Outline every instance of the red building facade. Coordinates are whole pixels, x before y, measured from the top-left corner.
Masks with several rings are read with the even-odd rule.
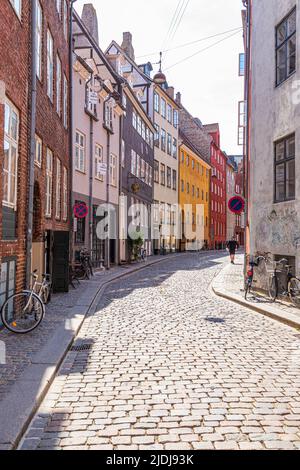
[[[226,224],[227,220],[226,211],[226,168],[227,156],[220,150],[220,135],[219,126],[217,123],[203,126],[212,138],[211,149],[211,164],[212,168],[211,185],[211,249],[221,249],[225,247],[226,241],[226,235],[227,229]]]

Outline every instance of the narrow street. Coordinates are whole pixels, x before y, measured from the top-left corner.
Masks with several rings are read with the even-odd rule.
[[[102,297],[96,313],[87,318],[74,345],[78,349],[69,352],[45,399],[20,444],[21,449],[300,449],[300,337],[299,332],[243,307],[216,297],[209,286],[225,260],[223,255],[193,253],[172,258],[111,284]]]

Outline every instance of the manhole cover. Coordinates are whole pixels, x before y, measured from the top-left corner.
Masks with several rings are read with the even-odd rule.
[[[81,342],[83,343],[78,343],[73,345],[70,350],[73,351],[77,351],[77,352],[90,350],[93,344],[90,342]]]

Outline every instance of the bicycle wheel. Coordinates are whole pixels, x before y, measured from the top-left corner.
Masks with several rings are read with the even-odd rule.
[[[249,281],[247,281],[245,287],[245,300],[248,300],[248,294],[250,294],[252,285],[253,284]]]
[[[289,297],[291,301],[296,307],[300,307],[300,280],[296,278],[291,278],[288,284],[288,289]]]
[[[278,296],[278,282],[276,276],[272,276],[272,277],[269,282],[269,296],[272,301],[273,301],[274,303]]]
[[[1,318],[4,325],[7,329],[15,333],[22,334],[28,333],[34,330],[39,325],[43,318],[45,313],[45,308],[43,303],[39,296],[29,291],[25,291],[13,295],[6,300],[1,310]]]
[[[50,285],[45,285],[42,292],[40,295],[41,299],[45,305],[50,301],[51,291]]]

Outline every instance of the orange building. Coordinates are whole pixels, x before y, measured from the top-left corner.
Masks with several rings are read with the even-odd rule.
[[[193,249],[198,250],[204,247],[208,247],[210,242],[210,187],[211,165],[204,159],[203,159],[199,152],[181,130],[180,132],[179,159],[179,204],[180,204],[184,222],[183,233],[180,250],[184,252],[187,248],[187,243],[192,242],[191,233],[197,231],[201,236],[200,240],[191,244],[189,249]]]

